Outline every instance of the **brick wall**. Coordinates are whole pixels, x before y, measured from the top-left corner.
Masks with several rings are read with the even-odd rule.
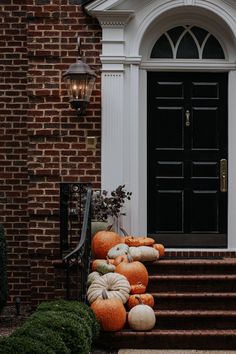
[[[0,88],[1,92],[0,130],[2,143],[0,148],[1,170],[0,178],[1,188],[1,221],[7,229],[9,252],[9,272],[11,284],[10,301],[17,295],[34,304],[43,299],[53,298],[55,289],[53,260],[59,256],[59,182],[88,181],[98,188],[100,184],[100,80],[99,74],[100,66],[99,62],[101,31],[99,24],[85,13],[77,0],[27,0],[27,5],[21,0],[10,1],[1,1],[1,29],[3,37],[1,41],[0,61],[1,71],[4,73]],[[77,58],[77,36],[82,38],[82,49],[87,62],[98,74],[91,101],[84,116],[78,118],[76,112],[70,108],[66,89],[62,79],[62,74]],[[95,150],[86,149],[86,136],[97,136],[97,146]]]
[[[8,272],[10,280],[10,300],[13,300],[15,296],[20,295],[22,299],[28,300],[30,290],[29,277],[29,264],[27,244],[28,223],[27,202],[28,197],[27,192],[29,180],[27,167],[28,149],[27,118],[28,99],[27,92],[27,72],[28,68],[27,47],[27,35],[26,6],[24,1],[17,0],[1,0],[0,5],[0,117],[0,134],[1,138],[0,151],[0,221],[5,226],[6,230],[8,245]]]

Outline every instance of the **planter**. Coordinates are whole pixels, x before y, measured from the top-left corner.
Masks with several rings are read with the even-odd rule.
[[[92,221],[91,226],[91,236],[93,237],[97,232],[102,231],[107,229],[110,224],[108,222],[98,221]]]

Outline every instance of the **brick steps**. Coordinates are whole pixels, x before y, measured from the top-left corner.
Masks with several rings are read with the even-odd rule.
[[[236,330],[236,311],[176,311],[155,311],[156,319],[156,327],[154,328],[164,330],[166,329],[175,330],[177,325],[179,330],[206,329],[232,329]]]
[[[236,293],[203,293],[197,292],[199,293],[152,293],[155,300],[155,304],[154,309],[165,310],[216,310],[227,310],[229,307],[232,311],[236,311]]]
[[[155,275],[161,274],[166,275],[170,274],[173,275],[183,274],[181,275],[198,274],[203,274],[201,275],[208,274],[236,274],[236,258],[225,258],[221,259],[202,259],[168,260],[164,259],[156,262],[150,263],[146,263],[149,270],[150,275],[156,274]]]
[[[149,281],[148,292],[159,292],[174,291],[178,292],[182,291],[195,292],[236,292],[236,275],[218,275],[149,275]]]
[[[150,263],[146,263],[149,274],[149,284],[146,291],[153,294],[155,301],[154,308],[157,320],[155,328],[151,331],[145,332],[137,332],[126,328],[120,332],[112,333],[103,333],[100,337],[98,344],[111,349],[125,348],[154,349],[236,349],[236,258],[229,259],[209,259],[161,260],[157,262]]]
[[[97,344],[107,349],[124,348],[141,349],[139,348],[152,349],[218,349],[216,350],[232,349],[236,349],[236,330],[160,330],[154,329],[148,332],[138,332],[126,329],[120,332],[110,333],[102,333]]]

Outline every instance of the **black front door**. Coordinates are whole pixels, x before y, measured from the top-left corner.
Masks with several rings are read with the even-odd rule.
[[[228,75],[224,73],[164,73],[148,72],[148,94],[147,98],[148,106],[147,146],[148,176],[148,233],[168,247],[210,247],[214,248],[227,246],[227,160],[228,142],[227,123],[228,119],[227,106],[227,99]]]

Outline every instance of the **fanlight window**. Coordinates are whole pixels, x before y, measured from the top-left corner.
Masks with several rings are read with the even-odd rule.
[[[180,59],[225,59],[225,55],[221,45],[217,39],[210,33],[204,29],[196,26],[180,26],[173,28],[169,30],[160,37],[156,42],[152,50],[151,54],[151,58]]]

